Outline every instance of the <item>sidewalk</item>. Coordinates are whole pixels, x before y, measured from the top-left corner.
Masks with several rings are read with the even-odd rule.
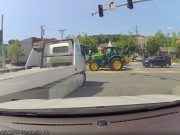
[[[10,64],[6,64],[6,68],[9,69],[14,69],[23,68],[23,66],[17,66]]]
[[[8,72],[15,71],[23,70],[25,68],[22,66],[15,66],[10,64],[6,64],[6,68],[4,69],[0,69],[0,73],[4,73]]]

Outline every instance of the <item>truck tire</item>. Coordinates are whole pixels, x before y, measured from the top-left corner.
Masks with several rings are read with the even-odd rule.
[[[170,64],[168,63],[166,63],[165,67],[168,68],[170,67]]]
[[[121,70],[123,66],[123,62],[118,58],[113,58],[110,63],[110,69],[114,71],[117,71]]]
[[[154,66],[153,63],[150,63],[149,66],[151,68],[155,67]]]
[[[89,67],[90,70],[93,71],[98,71],[99,67],[99,64],[96,62],[90,62]]]

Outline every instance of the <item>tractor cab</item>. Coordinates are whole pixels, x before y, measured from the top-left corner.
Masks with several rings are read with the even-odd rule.
[[[100,47],[98,49],[98,54],[103,55],[101,54],[108,55],[119,55],[120,53],[120,49],[117,47],[102,47],[104,48]]]
[[[120,53],[120,49],[117,47],[106,47],[104,50],[104,54],[108,56],[119,55]]]
[[[123,58],[123,62],[127,64],[128,63],[130,62],[130,59],[128,55],[123,55],[120,49],[121,48],[115,47],[108,47],[104,48],[104,53],[103,53],[105,57],[117,56],[121,55]]]
[[[104,49],[104,54],[103,52],[104,56],[104,62],[108,63],[110,58],[113,57],[121,55],[120,54],[120,49],[117,47],[107,47],[105,48]]]

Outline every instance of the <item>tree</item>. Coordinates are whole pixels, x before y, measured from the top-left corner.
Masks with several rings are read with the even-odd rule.
[[[92,37],[88,36],[80,36],[79,34],[78,38],[82,44],[85,48],[86,51],[91,50],[93,52],[97,52],[97,44],[96,40]]]
[[[9,42],[11,43],[8,47],[8,55],[10,59],[11,60],[16,62],[17,64],[19,62],[19,58],[24,55],[23,49],[21,47],[21,42],[18,40],[14,40],[13,42]]]
[[[149,39],[146,44],[146,47],[145,48],[148,54],[151,55],[151,56],[156,54],[160,46],[156,39],[157,38],[152,37],[150,38]]]
[[[173,32],[171,37],[170,38],[170,46],[176,46],[176,41],[178,40],[177,35],[175,32]]]
[[[3,44],[3,46],[1,44],[0,49],[0,56],[2,56],[2,47],[3,47],[4,55],[7,56],[7,47],[8,45],[7,44]]]
[[[139,51],[139,49],[136,38],[132,36],[125,36],[121,37],[121,39],[117,42],[116,42],[115,46],[118,46],[121,50],[123,54],[128,55],[126,54],[131,54]]]
[[[165,46],[169,46],[169,41],[167,39],[170,37],[169,34],[165,35],[162,31],[158,31],[153,37],[153,38],[156,42],[156,44],[159,44],[157,45],[162,47]]]
[[[152,37],[156,40],[156,42],[157,44],[162,47],[171,47],[176,45],[176,42],[178,38],[177,34],[174,32],[173,31],[172,35],[169,33],[164,34],[163,32],[159,31]]]
[[[7,53],[7,44],[3,44],[3,46],[1,43],[0,50],[0,57],[2,57],[2,48],[3,50],[5,59],[6,61]],[[0,68],[2,68],[2,58],[0,58]]]
[[[180,54],[180,43],[176,43],[176,47],[179,54]]]
[[[12,39],[8,41],[9,46],[10,45],[12,44],[17,40],[14,39]]]

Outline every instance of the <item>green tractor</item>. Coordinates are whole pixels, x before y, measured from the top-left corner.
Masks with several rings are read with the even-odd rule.
[[[124,57],[121,53],[120,49],[117,47],[107,47],[105,48],[98,53],[93,55],[92,55],[91,59],[89,63],[89,67],[91,71],[96,71],[100,68],[110,68],[111,70],[118,71],[122,69],[124,62]]]

